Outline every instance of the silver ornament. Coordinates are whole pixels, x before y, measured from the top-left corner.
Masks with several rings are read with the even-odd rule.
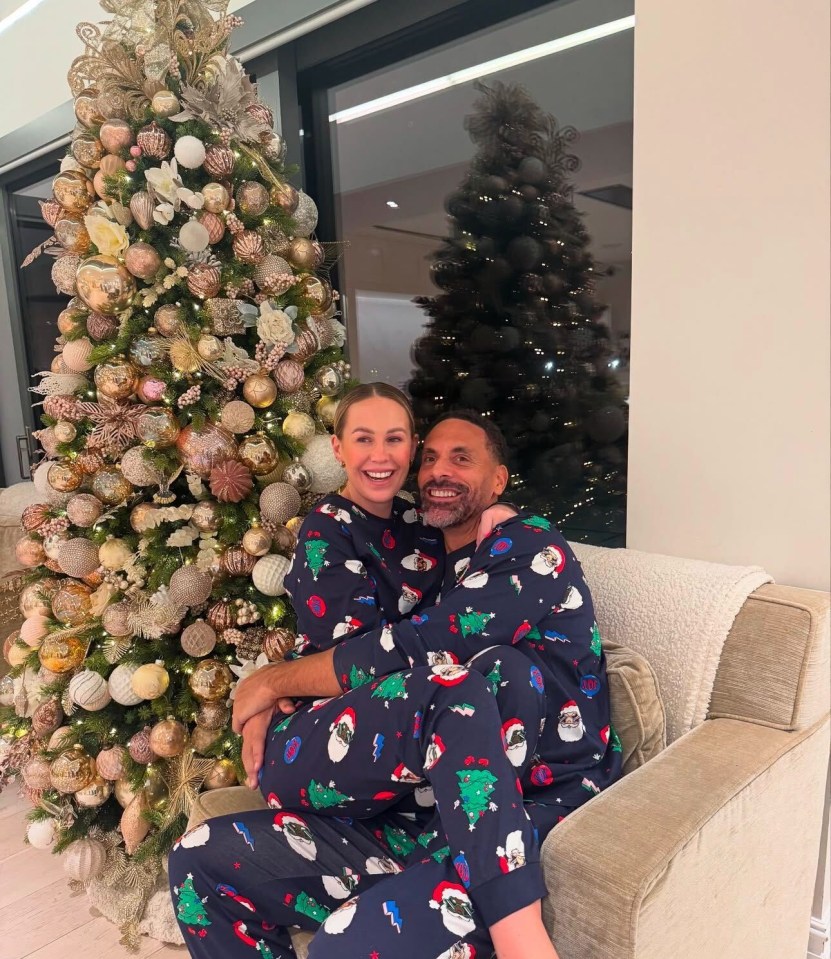
[[[301,493],[309,490],[312,482],[312,476],[309,470],[298,459],[286,466],[283,472],[283,481],[289,484]]]
[[[324,396],[335,396],[341,392],[343,387],[343,378],[339,371],[332,366],[324,366],[316,372],[314,379],[316,386]]]

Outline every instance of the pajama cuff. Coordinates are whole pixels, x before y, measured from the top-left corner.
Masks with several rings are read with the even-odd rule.
[[[524,866],[490,880],[470,890],[471,897],[488,927],[509,915],[541,899],[547,895],[540,862],[530,862]]]

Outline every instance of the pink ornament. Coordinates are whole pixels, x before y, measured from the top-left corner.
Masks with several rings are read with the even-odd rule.
[[[136,163],[132,160],[128,160],[130,161],[126,161],[125,166],[126,170],[132,173],[137,169]]]
[[[141,378],[136,389],[136,395],[141,402],[148,404],[161,402],[166,392],[167,385],[164,381],[151,376]]]
[[[131,156],[137,158],[142,155],[142,151],[141,147],[137,145],[133,145],[129,151]]]

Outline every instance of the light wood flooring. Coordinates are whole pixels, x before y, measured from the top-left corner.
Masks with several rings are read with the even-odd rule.
[[[0,959],[118,959],[188,959],[185,946],[170,946],[143,936],[138,953],[130,953],[119,944],[119,929],[102,917],[92,917],[87,897],[70,893],[60,859],[47,850],[37,850],[23,843],[28,805],[18,794],[13,784],[0,794]]]

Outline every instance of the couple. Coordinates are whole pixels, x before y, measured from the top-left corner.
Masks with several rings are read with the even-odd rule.
[[[545,519],[495,504],[508,482],[504,437],[484,418],[459,412],[440,418],[425,439],[419,476],[425,527],[412,505],[397,496],[417,449],[411,410],[403,394],[384,384],[368,384],[351,391],[339,404],[333,445],[348,474],[343,493],[326,496],[302,524],[288,585],[302,631],[294,660],[265,667],[239,685],[234,702],[234,728],[244,736],[243,756],[252,789],[258,785],[271,809],[216,818],[185,834],[171,852],[169,871],[178,915],[194,957],[294,957],[287,927],[320,928],[310,947],[310,959],[365,957],[372,959],[472,959],[557,958],[541,920],[540,901],[544,893],[538,847],[554,824],[620,776],[620,745],[610,727],[605,665],[588,589],[570,548]]]

